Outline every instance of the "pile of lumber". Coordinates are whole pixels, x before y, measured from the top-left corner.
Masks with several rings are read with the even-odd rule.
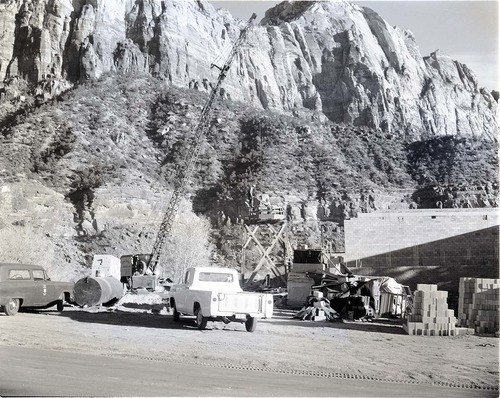
[[[314,292],[314,296],[309,296],[306,304],[293,318],[304,320],[321,321],[329,321],[340,318],[339,314],[334,310],[330,306],[330,301],[322,296],[322,292]]]
[[[315,284],[311,289],[315,291],[319,291],[332,296],[341,297],[348,297],[352,288],[353,283],[357,278],[351,274],[345,275],[335,274],[325,271],[319,272],[307,272],[306,275],[314,280]]]

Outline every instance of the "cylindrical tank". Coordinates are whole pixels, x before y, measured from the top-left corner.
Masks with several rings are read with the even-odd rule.
[[[115,299],[120,299],[123,295],[123,286],[121,282],[115,278],[110,276],[108,277],[85,277],[76,282],[74,289],[74,298],[76,303],[80,306],[85,306],[90,307],[101,304],[105,304]]]

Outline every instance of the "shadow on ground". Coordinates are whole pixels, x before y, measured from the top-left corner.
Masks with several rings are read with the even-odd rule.
[[[403,319],[378,319],[371,322],[338,320],[330,321],[320,321],[318,322],[295,319],[292,317],[282,317],[279,316],[266,321],[266,322],[271,324],[287,326],[294,326],[311,328],[320,327],[326,327],[334,329],[359,330],[360,331],[393,334],[406,334],[403,328]]]
[[[93,310],[67,308],[63,312],[57,313],[51,312],[50,315],[66,317],[78,322],[107,324],[112,325],[130,326],[163,329],[176,329],[193,330],[198,331],[193,318],[181,318],[179,322],[174,322],[172,314],[162,314],[146,312],[131,312],[113,308]],[[37,311],[29,311],[35,313]],[[43,310],[38,313],[43,313]]]
[[[66,317],[78,322],[95,323],[114,325],[151,328],[177,330],[194,331],[199,332],[194,317],[183,317],[177,322],[173,321],[173,314],[164,314],[145,312],[132,312],[111,308],[107,310],[102,310],[68,309],[59,313],[52,313],[51,315]],[[224,324],[221,322],[209,322],[207,327],[203,332],[209,332],[213,330],[229,331],[223,328]],[[230,331],[236,332],[246,332],[244,325],[242,325],[240,330],[230,329]],[[237,325],[233,322],[232,325]]]
[[[88,309],[67,306],[64,311],[58,312],[54,310],[22,309],[22,312],[54,316],[66,317],[78,322],[95,323],[126,326],[179,330],[186,330],[198,331],[193,317],[181,317],[180,322],[174,322],[173,315],[165,310],[161,311],[158,305],[138,304],[134,304],[116,308],[96,307]],[[324,328],[341,329],[390,334],[406,334],[403,328],[404,319],[376,319],[370,322],[338,320],[332,321],[318,321],[320,322],[293,319],[294,311],[277,310],[272,319],[261,320],[264,323],[279,326],[290,326],[308,328]],[[228,329],[224,329],[224,322],[209,322],[206,331],[217,330],[230,330],[234,332],[240,331],[238,326]],[[241,332],[246,332],[243,324]],[[126,309],[131,307],[132,311]]]

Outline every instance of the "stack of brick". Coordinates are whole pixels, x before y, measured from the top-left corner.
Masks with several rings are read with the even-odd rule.
[[[494,333],[499,331],[499,295],[500,287],[498,279],[475,278],[460,278],[459,291],[459,303],[458,312],[459,324],[464,327],[473,328],[478,333]]]
[[[413,314],[408,316],[407,321],[404,325],[405,331],[411,335],[438,336],[452,336],[456,335],[456,320],[453,310],[448,309],[447,299],[448,295],[448,291],[437,291],[437,285],[418,284],[417,289],[414,293],[414,301]]]

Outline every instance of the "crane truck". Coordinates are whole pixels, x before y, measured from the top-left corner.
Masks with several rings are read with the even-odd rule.
[[[214,102],[239,48],[244,42],[256,16],[255,12],[241,31],[230,52],[223,66],[211,65],[219,70],[218,78],[201,112],[200,118],[194,132],[194,143],[179,166],[175,177],[173,191],[150,254],[144,254],[126,255],[121,257],[121,280],[132,288],[142,287],[153,291],[158,283],[158,278],[155,272],[167,239],[171,232],[174,219],[177,213],[180,202],[198,159],[201,148],[202,141],[209,127],[210,117]]]
[[[194,132],[194,144],[186,153],[185,157],[178,167],[174,180],[173,191],[150,254],[137,254],[120,256],[121,274],[120,281],[130,289],[142,288],[153,291],[158,287],[158,278],[156,269],[165,245],[166,240],[171,233],[173,223],[181,200],[198,159],[201,148],[202,141],[209,127],[210,117],[214,102],[223,82],[240,47],[244,42],[256,16],[255,12],[240,32],[239,36],[233,45],[223,66],[211,65],[219,70],[218,78],[203,108],[197,125]],[[93,276],[84,278],[85,283],[82,282],[82,303],[88,297],[93,297],[92,305],[102,304],[102,297],[106,296],[99,287],[96,292],[92,286],[100,286],[98,283],[92,285],[91,281],[105,276]]]

